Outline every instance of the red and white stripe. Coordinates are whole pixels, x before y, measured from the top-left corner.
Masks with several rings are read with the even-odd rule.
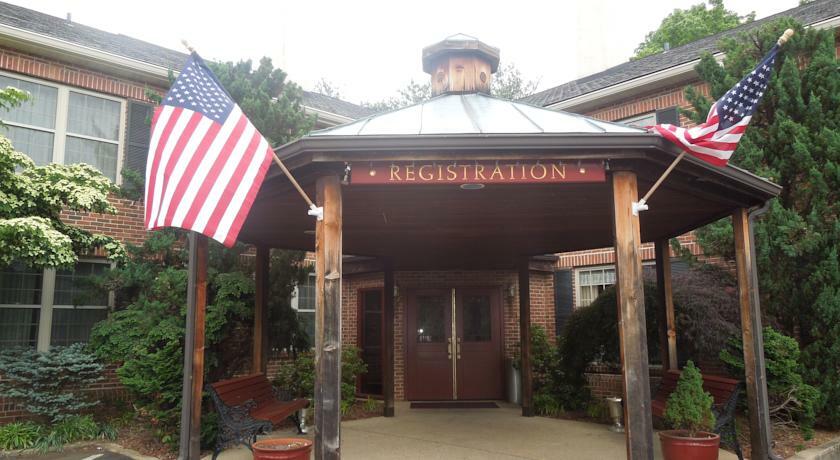
[[[717,166],[725,166],[736,148],[752,117],[747,115],[737,123],[725,129],[719,130],[719,119],[715,103],[711,109],[705,123],[691,128],[684,128],[668,124],[655,125],[651,128],[656,132],[677,145],[690,154]]]
[[[229,247],[233,245],[268,169],[273,153],[271,147],[236,105],[223,124],[214,121],[198,112],[165,104],[156,110],[153,122],[149,156],[146,172],[146,193],[145,226],[150,230],[165,227],[178,227],[199,232]]]

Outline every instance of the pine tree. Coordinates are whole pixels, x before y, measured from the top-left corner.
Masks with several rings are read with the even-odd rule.
[[[722,67],[708,54],[697,67],[698,74],[710,85],[712,99],[717,99],[755,65],[774,43],[785,28],[793,27],[797,33],[783,48],[777,60],[776,73],[732,160],[734,164],[784,186],[780,198],[772,200],[769,212],[758,221],[755,232],[761,297],[764,313],[781,326],[786,334],[800,338],[808,381],[822,392],[821,422],[840,427],[840,264],[838,260],[840,249],[840,108],[840,80],[833,30],[808,30],[788,19],[782,20],[720,44],[727,57]],[[733,246],[730,222],[723,220],[697,232],[706,253],[731,255]],[[704,117],[712,101],[689,88],[686,94],[697,111],[691,115],[696,121]]]

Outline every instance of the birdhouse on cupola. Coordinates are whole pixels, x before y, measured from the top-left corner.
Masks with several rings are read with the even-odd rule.
[[[431,92],[433,97],[444,94],[490,93],[492,74],[497,71],[499,62],[499,49],[488,45],[473,37],[462,34],[456,34],[423,49],[423,70],[431,75]]]

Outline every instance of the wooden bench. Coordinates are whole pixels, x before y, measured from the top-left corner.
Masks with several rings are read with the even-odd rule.
[[[713,410],[716,420],[713,432],[721,436],[721,443],[733,449],[740,460],[744,459],[739,445],[735,424],[735,413],[742,385],[740,381],[720,376],[702,374],[703,389],[712,395],[714,402]],[[652,402],[652,411],[654,418],[663,419],[669,396],[676,388],[680,375],[680,371],[671,370],[664,373]]]
[[[213,456],[213,460],[224,447],[238,443],[245,445],[250,449],[258,434],[267,433],[288,417],[293,421],[299,433],[303,433],[302,419],[297,415],[300,410],[306,408],[310,402],[306,399],[292,399],[271,384],[264,374],[254,374],[209,384],[205,387],[210,394],[219,415],[219,433]]]

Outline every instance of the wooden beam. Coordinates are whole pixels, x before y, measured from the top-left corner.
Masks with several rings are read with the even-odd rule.
[[[519,294],[520,336],[520,349],[521,363],[520,367],[522,387],[522,415],[526,417],[530,417],[534,416],[534,412],[532,394],[533,389],[532,380],[531,351],[531,339],[530,290],[530,282],[529,259],[525,257],[520,261],[519,268],[519,276],[518,280]]]
[[[206,302],[208,238],[196,232],[189,232],[189,247],[187,309],[185,331],[182,401],[179,460],[198,460],[200,456],[200,427],[204,363],[205,315]]]
[[[395,287],[393,265],[391,259],[386,259],[384,265],[384,342],[382,349],[383,388],[384,404],[384,417],[393,417],[395,414],[395,397],[394,384],[395,380],[394,369],[394,351],[395,347],[394,334],[394,314],[395,302],[394,293]]]
[[[268,308],[267,304],[268,290],[268,281],[270,266],[270,249],[265,246],[260,245],[256,247],[255,268],[255,302],[253,336],[252,357],[252,373],[266,373],[267,368]]]
[[[645,313],[639,218],[632,213],[632,203],[638,199],[636,174],[629,171],[617,171],[612,174],[613,196],[613,207],[617,277],[618,328],[620,339],[620,352],[623,372],[625,431],[628,460],[652,460],[654,455],[653,435]]]
[[[319,177],[316,186],[316,201],[324,210],[323,220],[317,222],[316,227],[316,369],[315,392],[315,460],[340,459],[341,337],[341,269],[342,247],[342,192],[338,177],[334,175]]]
[[[676,339],[675,318],[672,287],[671,263],[669,242],[667,238],[655,242],[656,271],[658,295],[661,307],[658,313],[660,352],[664,371],[678,369],[678,360]]]
[[[745,370],[745,379],[750,427],[750,436],[753,459],[765,459],[780,458],[772,452],[772,437],[766,381],[760,308],[758,298],[757,276],[755,272],[755,252],[753,236],[747,209],[740,208],[732,214],[735,249],[736,267],[741,320]]]

